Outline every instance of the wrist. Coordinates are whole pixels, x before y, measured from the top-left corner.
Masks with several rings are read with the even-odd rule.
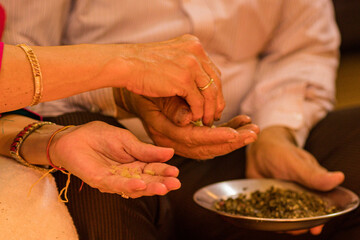
[[[109,87],[126,88],[130,80],[130,75],[132,71],[131,69],[130,54],[129,50],[126,44],[110,44],[108,45],[104,45],[102,51],[107,56],[104,62],[101,73],[101,78],[103,82],[106,83],[104,87]]]
[[[27,137],[27,138],[23,143],[20,149],[20,155],[29,163],[35,165],[49,165],[46,156],[46,149],[47,143],[52,133],[61,127],[62,126],[56,125],[45,125],[35,131]]]
[[[64,165],[64,163],[60,161],[61,157],[59,158],[57,154],[58,152],[62,153],[62,151],[67,150],[71,150],[66,148],[67,145],[65,143],[65,147],[59,147],[59,146],[58,142],[65,136],[76,129],[77,128],[73,125],[69,125],[59,128],[52,133],[48,140],[46,149],[46,153],[47,163],[57,170],[65,170]]]
[[[295,134],[293,130],[287,127],[283,126],[271,126],[264,129],[260,132],[259,138],[275,139],[273,138],[284,140],[292,143],[296,145],[297,145],[295,137]]]

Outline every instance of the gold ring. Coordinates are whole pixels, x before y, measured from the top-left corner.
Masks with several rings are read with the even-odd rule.
[[[210,80],[204,87],[198,87],[200,91],[202,91],[208,88],[214,81],[213,77],[212,79],[211,77]]]
[[[120,192],[121,197],[126,198],[124,199],[128,199],[130,197],[123,192]]]

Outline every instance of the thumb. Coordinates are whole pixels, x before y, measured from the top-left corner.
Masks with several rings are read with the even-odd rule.
[[[129,138],[127,142],[128,143],[125,147],[125,151],[136,159],[145,162],[164,162],[170,160],[174,154],[174,149],[170,148],[161,147],[155,146],[151,144],[144,143],[139,140],[134,136],[134,138],[130,140]]]
[[[335,171],[331,172],[321,167],[319,168],[321,169],[314,169],[312,174],[311,174],[309,179],[311,187],[317,190],[323,191],[327,191],[331,190],[342,183],[343,182],[345,178],[344,173],[343,173],[339,171]]]
[[[303,162],[298,166],[296,170],[299,182],[300,183],[310,188],[321,191],[327,191],[331,190],[343,182],[345,177],[343,173],[339,171],[328,171],[325,167],[321,166],[314,156],[308,152],[302,149],[298,149],[298,156],[300,157],[297,162]]]
[[[153,98],[149,98],[153,103],[157,105],[163,114],[175,124],[179,126],[184,126],[188,124],[189,124],[192,119],[192,115],[191,110],[189,106],[183,98],[179,97],[175,97]]]

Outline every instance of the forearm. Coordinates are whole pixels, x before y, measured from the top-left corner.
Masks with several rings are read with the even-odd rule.
[[[76,45],[72,46],[42,47],[31,47],[38,58],[42,74],[42,80],[43,90],[41,102],[63,98],[83,92],[110,86],[116,86],[120,87],[125,86],[125,82],[127,71],[127,67],[123,56],[126,46],[116,45]],[[5,45],[0,76],[0,88],[3,92],[0,96],[0,112],[9,111],[30,105],[34,94],[34,83],[31,65],[24,52],[20,47]]]
[[[58,125],[44,125],[29,135],[25,140],[21,146],[20,150],[20,154],[28,163],[38,165],[49,165],[48,161],[46,157],[46,150],[47,144],[53,132],[62,127]],[[18,133],[24,129],[28,125],[36,121],[36,120],[22,116],[18,115],[7,115],[0,118],[1,127],[0,148],[0,154],[6,156],[11,157],[10,152],[10,147]]]

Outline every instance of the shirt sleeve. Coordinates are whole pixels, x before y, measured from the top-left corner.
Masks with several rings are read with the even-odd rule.
[[[100,113],[108,116],[117,117],[118,112],[113,93],[113,89],[109,87],[110,88],[104,88],[82,93],[62,99],[57,100],[48,102],[44,102],[34,106],[30,107],[31,110],[48,117],[61,115],[68,112],[85,111],[96,113]]]
[[[326,0],[308,1],[284,1],[282,15],[270,41],[265,48],[259,62],[254,85],[241,106],[241,110],[246,114],[250,115],[255,123],[259,125],[261,129],[275,125],[288,127],[295,132],[295,137],[299,145],[303,146],[310,129],[333,108],[335,97],[335,81],[338,62],[338,50],[340,39],[334,16],[333,7],[331,1]]]
[[[46,0],[26,1],[0,0],[6,12],[6,27],[3,34],[3,42],[6,44],[11,44],[13,45],[21,43],[25,43],[29,45],[44,46],[62,45],[62,36],[67,23],[68,15],[70,14],[71,4],[71,0]]]

